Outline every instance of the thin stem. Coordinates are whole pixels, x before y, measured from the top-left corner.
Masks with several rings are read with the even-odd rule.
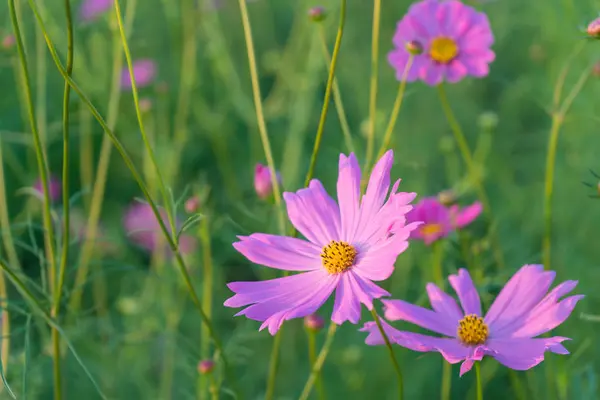
[[[377,107],[378,75],[379,69],[379,36],[380,26],[381,4],[381,0],[374,0],[373,11],[372,33],[371,52],[371,68],[370,83],[369,106],[369,126],[367,140],[367,145],[365,165],[365,170],[370,166],[373,155],[375,138],[375,131]]]
[[[154,171],[158,180],[159,189],[161,193],[166,212],[172,238],[175,239],[177,234],[170,198],[158,163],[144,126],[142,113],[140,108],[138,91],[133,67],[133,63],[124,27],[121,9],[119,0],[114,0],[115,13],[127,64],[129,72],[135,109],[142,138],[147,153],[154,167]]]
[[[161,217],[158,207],[149,194],[146,186],[139,172],[123,146],[114,133],[107,125],[102,117],[86,95],[76,83],[67,74],[56,52],[55,48],[46,31],[34,0],[29,0],[29,4],[35,15],[37,21],[43,29],[45,39],[52,57],[59,71],[64,79],[68,81],[73,90],[76,92],[109,137],[135,180],[152,210],[161,231],[174,255],[175,261],[183,277],[184,283],[194,305],[198,311],[203,322],[207,327],[217,349],[221,355],[226,373],[228,377],[233,378],[229,370],[229,364],[223,350],[222,344],[213,327],[211,322],[206,315],[190,277],[186,264],[179,250],[179,245],[171,236],[169,231]],[[232,384],[235,385],[236,381],[232,379]]]
[[[452,364],[448,363],[445,359],[442,359],[443,366],[442,375],[442,382],[440,400],[450,400],[451,392],[451,382]]]
[[[316,332],[312,330],[307,331],[308,343],[308,348],[309,358],[311,369],[315,365],[317,357],[316,350]],[[321,373],[317,373],[316,382],[317,389],[319,396],[321,400],[325,399],[325,395],[320,374]]]
[[[472,154],[462,129],[451,108],[443,84],[437,86],[441,104],[446,117],[457,143],[463,159],[467,167],[468,173],[470,177],[474,182],[479,198],[484,208],[484,212],[489,216],[493,215],[488,197],[481,179],[481,177],[473,158]],[[499,269],[504,269],[504,264],[503,255],[499,243],[496,232],[490,229],[490,233],[494,253],[494,257]]]
[[[337,325],[331,322],[328,329],[326,338],[322,348],[315,362],[312,367],[311,373],[306,383],[300,396],[299,395],[299,400],[305,400],[309,397],[313,387],[322,368],[326,359],[335,336]]]
[[[319,151],[330,101],[335,74],[335,70],[337,63],[343,35],[345,22],[347,0],[341,0],[340,16],[337,34],[335,42],[334,49],[330,65],[322,109],[309,166],[305,179],[304,186],[308,186],[313,176],[317,158]],[[270,400],[274,392],[274,388],[276,380],[279,350],[281,343],[282,328],[276,333],[272,349],[269,370],[269,376],[267,381],[266,400]],[[298,232],[293,228],[291,236],[296,236]],[[309,387],[307,395],[311,392]],[[288,275],[287,271],[284,276]]]
[[[480,362],[475,362],[476,381],[477,389],[477,400],[483,400],[483,393],[481,379],[480,366]]]
[[[334,103],[340,122],[340,124],[344,138],[345,144],[349,152],[355,152],[352,136],[342,99],[341,93],[337,78],[334,78],[333,85],[333,93]],[[329,52],[327,45],[327,40],[325,35],[325,31],[321,23],[319,26],[319,33],[323,54],[328,65],[331,65],[331,55]]]
[[[393,348],[390,341],[388,337],[374,308],[371,311],[374,320],[383,338],[390,355],[391,360],[397,376],[398,384],[398,397],[400,400],[403,399],[403,378],[401,370],[398,362],[395,356]]]
[[[317,158],[321,142],[330,102],[335,73],[345,25],[347,0],[341,0],[339,24],[329,71],[324,98],[324,101],[319,122],[315,140],[308,170],[304,184],[304,186],[308,186],[313,176]]]
[[[238,0],[242,21],[247,52],[251,82],[256,115],[258,124],[259,132],[268,167],[270,172],[274,199],[277,210],[279,229],[282,234],[285,230],[285,217],[281,202],[281,192],[279,183],[277,178],[276,169],[266,125],[263,108],[254,46],[251,26],[246,3],[246,0]]]
[[[203,285],[203,289],[202,293],[203,297],[203,305],[208,318],[212,318],[212,304],[213,282],[213,269],[211,244],[210,225],[209,217],[206,214],[200,224],[200,239],[202,246],[203,276],[202,275]],[[204,324],[201,330],[201,359],[205,360],[210,357],[210,335]],[[204,394],[206,388],[202,386],[207,383],[206,379],[201,379],[200,393]]]
[[[15,37],[23,74],[23,82],[26,101],[28,110],[28,114],[34,141],[34,145],[38,168],[44,194],[43,211],[43,221],[45,233],[46,250],[48,255],[51,274],[50,275],[50,287],[55,288],[55,262],[56,264],[55,251],[54,230],[50,206],[51,201],[49,193],[47,169],[44,146],[37,127],[34,104],[32,99],[31,86],[27,60],[15,7],[15,0],[8,0],[10,15]],[[54,381],[54,398],[58,400],[62,399],[62,392],[60,366],[60,349],[57,344],[58,338],[55,339],[55,328],[52,335],[53,337],[53,355]]]
[[[432,264],[434,280],[443,290],[444,284],[443,260],[444,250],[444,246],[445,244],[443,240],[436,240],[432,245]]]
[[[543,264],[545,269],[551,269],[551,253],[552,231],[552,210],[553,190],[555,169],[556,157],[559,134],[565,118],[574,100],[581,90],[589,77],[591,72],[591,68],[587,68],[580,76],[578,80],[563,102],[559,109],[553,113],[551,126],[548,143],[545,174],[544,199],[544,223],[545,227],[543,241]]]
[[[381,158],[390,145],[392,136],[397,120],[403,101],[404,96],[407,82],[406,79],[414,60],[414,55],[411,54],[405,66],[402,76],[402,78],[394,104],[392,110],[388,124],[385,132],[384,139],[377,155],[377,159]]]

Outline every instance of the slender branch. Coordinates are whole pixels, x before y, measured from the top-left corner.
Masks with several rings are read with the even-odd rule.
[[[377,107],[378,75],[379,69],[379,36],[380,26],[381,4],[381,0],[374,0],[373,13],[372,33],[371,54],[371,70],[370,83],[369,106],[369,127],[367,141],[367,145],[365,165],[365,171],[370,166],[373,155],[375,138],[375,131]]]
[[[337,325],[332,322],[329,326],[326,338],[322,348],[315,362],[312,366],[312,370],[300,396],[299,395],[299,400],[305,400],[309,397],[316,380],[323,366],[328,354],[334,339]]]
[[[374,320],[384,340],[386,346],[389,352],[390,357],[397,376],[398,386],[398,398],[401,400],[403,399],[403,393],[404,389],[403,384],[403,378],[400,366],[395,356],[393,348],[391,343],[387,335],[384,330],[379,317],[376,312],[374,308],[371,311]]]

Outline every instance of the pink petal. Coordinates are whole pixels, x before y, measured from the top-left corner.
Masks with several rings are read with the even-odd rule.
[[[247,258],[254,263],[277,269],[291,271],[304,271],[321,269],[322,265],[320,257],[321,248],[307,241],[295,238],[289,237],[257,233],[248,237],[240,236],[240,241],[233,243],[233,247]]]
[[[359,230],[357,233],[357,238],[360,238],[360,231],[363,226],[367,226],[371,224],[376,220],[377,216],[386,200],[390,184],[390,173],[394,159],[392,150],[388,150],[375,165],[371,173],[365,194],[362,199],[360,209]]]
[[[460,210],[455,217],[454,223],[457,228],[461,228],[471,223],[481,214],[483,210],[483,206],[480,202],[476,202],[471,205]]]
[[[359,205],[360,193],[361,171],[357,159],[353,153],[347,157],[341,153],[339,163],[339,174],[337,184],[337,193],[340,210],[341,224],[340,239],[347,242],[353,242],[355,232],[359,217]]]
[[[467,270],[460,268],[457,275],[450,275],[448,279],[451,285],[457,294],[465,314],[474,314],[478,316],[482,316],[480,298],[471,278]]]
[[[350,273],[343,273],[338,275],[340,278],[336,290],[336,294],[332,317],[333,322],[339,325],[346,321],[349,321],[354,324],[359,322],[361,314],[361,305],[358,297],[355,295],[352,277]]]
[[[385,307],[385,318],[392,321],[400,320],[409,322],[434,332],[453,337],[456,335],[458,324],[457,320],[422,307],[411,304],[402,300],[381,300]]]
[[[455,83],[463,79],[467,75],[468,71],[464,64],[462,64],[458,59],[454,59],[448,66],[446,70],[446,77],[447,81],[451,83]]]
[[[555,274],[552,272],[544,272],[542,265],[525,265],[518,270],[503,288],[500,293],[491,306],[485,317],[485,321],[488,325],[492,334],[499,334],[503,329],[512,325],[518,318],[522,318],[527,313],[543,298],[552,283]]]
[[[454,299],[449,295],[443,291],[436,285],[432,283],[427,283],[426,288],[431,306],[439,314],[447,316],[448,320],[454,321],[455,331],[451,336],[455,336],[456,331],[460,321],[464,315]]]
[[[347,274],[350,275],[349,280],[351,284],[353,292],[360,302],[366,306],[368,310],[373,310],[373,299],[377,299],[386,296],[391,296],[387,291],[376,285],[369,280],[364,278],[357,274],[352,271],[348,271]]]
[[[415,351],[428,351],[426,347],[421,344],[410,339],[411,333],[397,330],[391,326],[384,320],[380,318],[380,322],[384,331],[390,342]],[[377,345],[384,345],[385,341],[375,321],[371,321],[364,324],[364,325],[359,331],[364,332],[368,332],[368,335],[365,339],[365,343],[372,346]]]
[[[423,67],[420,71],[420,78],[427,84],[431,86],[436,86],[442,82],[443,74],[445,68],[444,66],[431,63],[430,65]]]
[[[528,370],[543,361],[545,352],[547,348],[546,344],[543,339],[489,339],[486,343],[488,353],[505,366],[514,370]]]
[[[584,295],[577,295],[568,297],[557,303],[538,313],[535,309],[530,312],[530,316],[525,319],[522,323],[522,327],[512,334],[512,337],[517,337],[521,338],[538,336],[553,329],[564,322],[569,317],[579,300],[583,299]]]
[[[316,208],[318,214],[327,228],[328,234],[333,237],[339,237],[341,228],[340,213],[338,205],[332,197],[327,192],[319,180],[312,179],[308,187],[313,191],[314,205]]]

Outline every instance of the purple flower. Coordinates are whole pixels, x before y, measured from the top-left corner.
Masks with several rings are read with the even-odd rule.
[[[287,192],[283,194],[290,220],[294,226],[307,240],[260,233],[239,237],[240,241],[232,245],[252,262],[273,268],[289,271],[300,271],[304,273],[266,281],[229,283],[228,287],[236,294],[225,302],[226,307],[248,307],[237,313],[254,320],[263,321],[260,329],[268,328],[273,336],[285,320],[307,316],[316,312],[335,290],[336,294],[331,320],[338,325],[347,320],[355,324],[360,320],[362,302],[369,310],[373,308],[372,299],[390,295],[371,281],[383,281],[393,273],[395,260],[407,247],[409,234],[419,223],[406,225],[404,216],[413,207],[409,204],[417,194],[397,192],[400,180],[395,183],[388,198],[390,183],[390,172],[393,162],[393,151],[388,151],[378,162],[373,169],[366,192],[361,200],[361,172],[355,155],[340,155],[337,188],[338,203],[328,195],[320,181],[315,179],[310,182],[309,186],[294,193]]]
[[[272,194],[273,188],[270,170],[268,166],[258,163],[255,168],[254,180],[254,184],[255,190],[257,194],[260,198],[264,199],[268,197]],[[276,172],[277,179],[280,186],[281,186],[281,176],[279,172]]]
[[[460,370],[461,376],[472,368],[473,363],[480,360],[485,356],[491,356],[506,367],[516,370],[527,370],[542,362],[546,351],[561,354],[570,353],[561,343],[569,338],[557,336],[545,338],[536,338],[555,328],[567,319],[583,295],[576,295],[560,299],[575,288],[577,281],[564,281],[547,293],[555,277],[555,271],[544,271],[543,265],[525,265],[511,277],[483,318],[479,295],[467,270],[461,268],[456,275],[450,275],[449,281],[458,296],[461,308],[454,299],[431,282],[426,287],[433,311],[399,300],[384,301],[386,319],[407,321],[445,337],[434,337],[415,333],[398,331],[385,322],[384,329],[392,342],[419,352],[439,352],[451,364],[463,361]],[[368,322],[361,330],[369,333],[365,343],[371,345],[382,345],[384,341],[374,322]]]
[[[587,32],[589,36],[596,38],[600,38],[600,17],[590,23],[587,28]]]
[[[55,176],[51,175],[48,178],[48,186],[50,201],[54,202],[58,201],[61,197],[62,189],[62,184],[60,179]],[[39,196],[43,199],[44,191],[41,179],[38,179],[35,183],[33,187]]]
[[[133,70],[137,89],[138,88],[142,88],[149,85],[154,81],[157,71],[156,63],[152,60],[148,59],[141,59],[143,60],[138,60],[133,63]],[[129,70],[126,66],[122,71],[121,78],[121,87],[124,89],[132,89],[132,84]]]
[[[15,35],[9,34],[5,36],[4,36],[2,40],[2,48],[7,50],[11,48],[15,45],[16,41],[16,40],[14,36]]]
[[[114,0],[84,0],[80,8],[79,14],[82,20],[88,22],[94,20],[107,11],[110,10],[114,3]]]
[[[453,230],[461,228],[473,222],[483,210],[481,203],[477,202],[467,207],[461,209],[458,205],[454,205],[449,208],[442,204],[437,197],[428,197],[421,200],[407,215],[407,221],[412,222],[420,221],[424,223],[411,233],[411,238],[416,239],[423,240],[426,245],[429,245],[441,238],[448,236]]]
[[[157,251],[159,244],[165,246],[165,250],[168,250],[166,239],[163,236],[159,223],[154,214],[149,204],[145,203],[134,203],[127,210],[123,221],[125,230],[132,241],[137,245],[149,251]],[[179,244],[182,255],[195,251],[196,243],[194,237],[182,233]],[[169,227],[166,212],[160,209],[161,218],[167,227]]]
[[[405,79],[410,82],[420,79],[429,85],[436,85],[445,80],[453,83],[459,81],[467,75],[483,77],[489,74],[489,63],[494,60],[496,54],[490,49],[494,39],[487,16],[464,4],[457,0],[440,1],[436,0],[424,0],[412,5],[406,15],[398,24],[393,41],[395,49],[389,53],[388,60],[396,72],[397,79],[402,80],[405,67],[411,55],[406,43],[419,43],[423,48],[423,54],[413,56],[413,63]]]

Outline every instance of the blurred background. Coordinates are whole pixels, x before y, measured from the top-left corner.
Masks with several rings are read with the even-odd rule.
[[[273,337],[222,304],[231,294],[225,282],[274,278],[274,272],[250,263],[230,246],[238,235],[277,231],[276,207],[256,193],[253,183],[256,163],[266,163],[258,130],[239,6],[236,0],[206,1],[122,0],[132,58],[138,62],[140,106],[143,123],[176,208],[180,227],[189,221],[180,243],[195,288],[205,300],[245,398],[264,398]],[[101,398],[81,366],[88,370],[108,399],[205,399],[205,377],[196,369],[200,360],[213,357],[213,349],[166,245],[149,232],[157,225],[125,163],[79,97],[71,95],[71,168],[72,242],[59,324],[82,360],[78,362],[64,344],[64,391],[68,399]],[[491,200],[493,218],[482,217],[465,230],[465,242],[452,235],[445,243],[444,269],[449,274],[473,260],[485,271],[477,281],[487,305],[518,266],[541,262],[545,159],[553,105],[553,91],[569,54],[585,38],[584,27],[599,14],[600,3],[591,0],[483,1],[469,3],[488,14],[496,37],[496,58],[486,79],[468,79],[447,88],[452,106],[467,135]],[[491,358],[483,363],[482,374],[487,399],[523,398],[599,399],[598,378],[600,355],[597,336],[600,319],[598,222],[597,180],[588,169],[598,171],[600,71],[595,69],[574,101],[561,130],[556,164],[552,253],[558,280],[579,279],[578,292],[586,295],[569,320],[554,333],[569,337],[570,356],[547,355],[547,362],[526,373],[511,373]],[[337,28],[339,8],[338,0],[248,0],[268,134],[284,190],[293,192],[303,185],[322,105],[329,59]],[[35,186],[39,177],[17,50],[9,37],[12,30],[6,2],[0,4],[0,191],[1,256],[45,305],[51,305],[41,219],[43,203]],[[131,91],[121,74],[125,63],[113,9],[96,13],[72,1],[76,29],[74,78],[124,145],[158,203],[162,206],[157,176],[142,141]],[[393,139],[395,162],[391,177],[401,177],[403,191],[416,191],[421,199],[451,188],[464,206],[477,199],[434,89],[420,83],[409,84]],[[336,107],[331,103],[315,174],[332,194],[335,189],[339,153],[353,148],[363,163],[369,114],[369,86],[373,1],[350,2],[336,76],[352,141],[345,139]],[[7,280],[3,319],[3,376],[17,398],[52,399],[52,347],[48,328]],[[367,347],[358,325],[341,325],[321,375],[328,398],[389,399],[397,397],[395,376],[385,347]],[[62,163],[62,79],[51,58],[27,0],[16,1],[25,42],[38,129],[45,145],[49,169],[59,186]],[[411,2],[382,0],[376,130],[376,150],[381,142],[399,84],[386,58],[397,21],[401,19]],[[306,382],[310,368],[302,319],[285,323],[274,399],[295,399]],[[398,260],[394,275],[385,285],[396,298],[422,303],[425,283],[433,279],[431,248],[415,241]],[[396,348],[405,374],[407,399],[438,398],[442,361],[438,354],[422,354]],[[54,0],[36,2],[60,57],[65,60],[67,44],[63,3]],[[600,60],[600,43],[590,41],[572,62],[563,85],[567,94],[583,72]],[[452,399],[474,398],[474,373],[459,379],[457,364],[452,369]],[[487,233],[490,225],[497,231],[505,266],[496,265]],[[309,19],[308,11],[322,5],[327,13],[320,24]],[[51,205],[57,220],[61,219],[60,191]],[[219,397],[231,398],[231,382],[224,381]],[[330,303],[319,313],[328,320]],[[91,237],[90,224],[99,228]],[[11,398],[6,388],[0,398]]]

